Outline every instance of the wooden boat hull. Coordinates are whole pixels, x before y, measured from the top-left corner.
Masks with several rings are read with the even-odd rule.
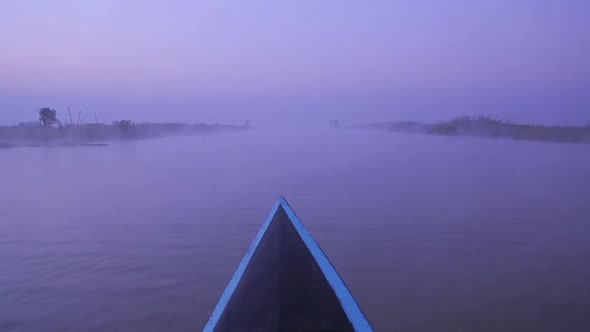
[[[284,198],[280,197],[269,216],[261,228],[222,295],[203,331],[372,331],[372,328],[344,283],[326,256],[295,214]]]

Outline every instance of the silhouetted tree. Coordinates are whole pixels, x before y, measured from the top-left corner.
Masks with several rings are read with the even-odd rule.
[[[58,122],[56,115],[57,114],[55,110],[48,107],[44,107],[39,110],[39,118],[40,122],[43,127],[48,127]]]
[[[113,122],[113,126],[118,129],[120,129],[124,131],[127,131],[133,127],[134,125],[133,121],[129,120],[118,120],[120,121],[115,121]]]
[[[126,138],[131,138],[136,136],[135,124],[130,120],[120,120],[118,121],[114,121],[113,123],[113,127],[118,131],[120,136]]]

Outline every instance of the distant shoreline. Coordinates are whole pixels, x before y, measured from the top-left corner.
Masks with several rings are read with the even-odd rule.
[[[412,133],[445,136],[470,136],[532,141],[558,142],[563,143],[590,143],[590,125],[580,126],[555,126],[532,124],[523,124],[513,123],[512,120],[498,119],[481,116],[477,117],[465,116],[435,123],[423,123],[411,121],[399,122],[379,123],[364,125],[347,126],[347,128],[354,129],[361,129],[380,130],[393,132]]]
[[[130,121],[114,122],[112,125],[99,123],[93,124],[54,126],[44,127],[37,123],[24,123],[13,126],[0,126],[0,149],[24,147],[59,147],[77,146],[94,147],[107,146],[110,142],[154,138],[178,135],[188,135],[207,134],[232,131],[241,131],[251,129],[248,125],[197,124],[171,123],[143,123],[135,124]]]

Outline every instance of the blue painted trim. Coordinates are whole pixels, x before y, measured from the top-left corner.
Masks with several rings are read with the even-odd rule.
[[[282,195],[279,199],[280,204],[283,208],[297,231],[319,266],[341,304],[345,312],[355,331],[374,331],[350,292],[337,272],[327,257],[323,252],[317,243],[302,223],[288,203]]]
[[[281,196],[275,204],[266,220],[260,229],[226,288],[222,294],[208,322],[202,331],[207,332],[213,332],[213,331],[233,294],[264,234],[268,228],[279,207],[282,207],[323,273],[340,302],[343,309],[356,332],[369,332],[374,331],[350,292],[333,266],[309,232],[302,223],[288,203],[285,198]]]
[[[226,307],[243,275],[245,270],[249,263],[263,236],[277,211],[278,207],[282,204],[278,199],[266,220],[260,229],[234,274],[220,298],[208,322],[202,332],[213,332],[213,331]]]

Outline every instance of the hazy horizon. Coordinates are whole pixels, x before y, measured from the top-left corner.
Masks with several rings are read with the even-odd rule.
[[[590,5],[587,1],[512,1],[476,2],[464,0],[444,3],[435,1],[307,2],[201,2],[177,1],[170,3],[151,1],[7,1],[0,4],[0,124],[35,120],[38,107],[48,106],[56,109],[61,119],[67,118],[67,105],[75,112],[83,109],[86,123],[92,121],[94,111],[104,123],[123,118],[140,121],[251,123],[323,123],[335,117],[343,123],[363,123],[394,120],[436,121],[460,115],[488,115],[513,118],[519,122],[583,124],[590,122],[590,67],[587,63],[590,53],[589,21]]]

